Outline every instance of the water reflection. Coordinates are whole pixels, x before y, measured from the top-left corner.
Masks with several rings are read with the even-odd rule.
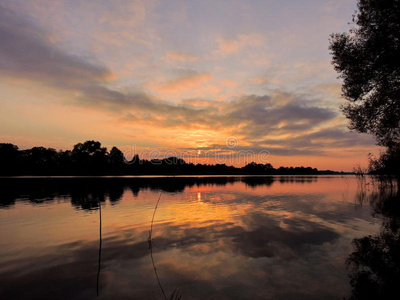
[[[351,243],[352,239],[375,234],[379,227],[375,224],[379,216],[370,214],[370,206],[360,203],[356,210],[353,202],[357,192],[357,182],[352,178],[328,177],[229,177],[112,179],[114,178],[18,180],[1,181],[2,192],[0,218],[0,298],[5,299],[94,299],[98,298],[111,299],[159,299],[163,297],[154,274],[155,268],[166,297],[183,293],[183,299],[317,299],[322,298],[337,299],[351,294],[345,262],[352,250]],[[379,205],[384,211],[389,204]],[[344,193],[350,197],[346,201],[343,197]],[[154,209],[157,204],[157,215]]]
[[[29,200],[33,203],[53,202],[55,197],[65,197],[70,198],[72,204],[79,209],[90,210],[94,210],[98,209],[100,204],[108,197],[112,204],[117,204],[122,197],[126,189],[130,189],[136,197],[141,190],[149,189],[152,190],[161,190],[166,192],[175,193],[183,192],[188,187],[199,186],[222,186],[231,185],[237,182],[244,182],[248,187],[266,186],[270,186],[277,181],[281,183],[311,183],[317,181],[318,176],[268,176],[264,177],[254,176],[245,176],[243,177],[174,177],[152,178],[115,178],[109,177],[73,178],[2,178],[0,181],[0,189],[2,193],[0,200],[0,208],[14,205],[16,200]]]
[[[153,252],[152,242],[153,242],[152,238],[154,221],[155,216],[162,194],[162,192],[161,192],[156,203],[153,214],[152,219],[150,225],[149,235],[148,239],[150,255],[155,275],[159,286],[163,296],[165,300],[167,300],[167,298],[158,275],[156,266],[154,261]]]
[[[98,264],[98,268],[96,286],[96,291],[98,297],[99,295],[99,283],[101,267],[101,259],[102,241],[102,219],[101,208],[101,204],[99,201],[99,245]]]
[[[383,183],[375,183],[380,185],[369,194],[366,190],[366,183],[361,181],[357,197],[359,203],[367,202],[371,205],[373,214],[383,217],[380,232],[376,235],[369,235],[359,238],[353,240],[354,251],[352,252],[347,261],[351,271],[349,275],[352,288],[352,294],[350,299],[390,299],[400,291],[399,285],[400,281],[400,190],[391,184]]]

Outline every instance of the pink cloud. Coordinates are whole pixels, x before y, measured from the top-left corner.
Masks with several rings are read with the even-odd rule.
[[[225,55],[236,52],[243,48],[248,47],[256,48],[261,46],[265,44],[264,38],[261,34],[255,33],[248,34],[240,34],[234,39],[227,39],[219,38],[217,39],[218,47],[217,54]]]
[[[144,86],[152,92],[160,95],[179,99],[186,98],[193,98],[216,97],[220,91],[220,89],[218,86],[211,84],[213,77],[210,73],[191,73],[191,74],[177,78],[177,79],[167,81],[163,81],[159,80],[158,82],[150,81]]]
[[[183,52],[168,51],[163,58],[164,61],[171,62],[193,62],[198,60],[199,59],[198,56],[189,53]]]

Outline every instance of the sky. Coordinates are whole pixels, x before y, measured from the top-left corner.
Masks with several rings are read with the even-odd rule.
[[[190,162],[221,163],[239,166],[252,161],[280,166],[309,166],[325,169],[351,171],[357,164],[366,165],[368,152],[379,153],[372,136],[349,131],[348,122],[341,112],[341,81],[333,69],[328,47],[330,33],[349,31],[351,18],[356,8],[356,0],[334,0],[172,1],[151,0],[135,1],[111,0],[94,1],[72,0],[1,0],[0,5],[0,141],[16,144],[20,149],[41,146],[67,150],[80,141],[97,140],[109,149],[116,145],[128,158],[137,153],[144,158],[179,156]]]

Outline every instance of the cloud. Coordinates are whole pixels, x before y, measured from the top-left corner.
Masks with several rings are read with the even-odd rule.
[[[234,39],[218,39],[219,48],[217,49],[221,52],[219,53],[225,53],[223,54],[234,52],[238,50],[239,48],[239,41]]]
[[[200,86],[208,82],[212,79],[212,75],[209,73],[200,73],[194,72],[192,73],[178,78],[173,80],[168,81],[161,85],[155,88],[161,93],[173,93],[191,90]]]
[[[189,53],[183,52],[168,51],[163,58],[163,60],[169,62],[169,63],[180,62],[193,62],[198,60],[199,59],[198,56]]]
[[[244,125],[242,132],[249,136],[261,136],[273,133],[282,133],[308,130],[321,123],[332,119],[336,117],[336,113],[329,109],[316,106],[311,104],[300,96],[296,95],[286,94],[286,100],[279,99],[279,93],[278,96],[279,102],[273,97],[268,95],[262,96],[246,96],[233,103],[230,113],[228,115],[229,119],[235,122],[242,122]]]
[[[337,148],[345,148],[357,146],[372,146],[376,144],[376,143],[372,136],[365,134],[361,134],[354,131],[350,132],[346,130],[337,128],[326,128],[313,133],[308,134],[303,136],[298,139],[298,142],[303,144],[307,143],[311,143],[314,147],[318,147],[322,148],[326,147]]]
[[[320,124],[336,117],[336,112],[329,109],[309,104],[307,100],[295,95],[285,95],[279,94],[259,96],[247,96],[231,101],[221,103],[197,99],[185,101],[180,104],[174,104],[155,100],[144,94],[125,94],[115,91],[111,91],[106,88],[96,87],[88,90],[86,94],[82,97],[81,101],[91,101],[110,106],[129,107],[147,111],[153,115],[162,114],[163,126],[192,126],[197,124],[211,128],[230,128],[235,127],[237,132],[249,138],[261,138],[266,135],[299,132],[311,129]]]
[[[282,145],[290,147],[295,147],[302,148],[306,147],[314,149],[333,148],[345,148],[357,146],[373,146],[375,143],[374,139],[370,136],[366,134],[361,134],[354,132],[350,132],[343,129],[337,128],[325,128],[319,130],[315,132],[303,134],[298,136],[293,136],[287,139],[268,139],[261,142],[261,143],[271,145]]]
[[[271,154],[284,156],[301,155],[313,155],[326,156],[335,151],[352,148],[363,148],[370,149],[374,147],[375,141],[372,137],[366,134],[361,134],[354,132],[350,132],[343,128],[329,127],[331,128],[325,128],[312,132],[307,131],[299,134],[294,133],[289,135],[284,138],[271,138],[255,142],[253,146],[255,149],[257,144],[261,148],[268,149]]]
[[[0,47],[0,74],[13,77],[23,77],[39,82],[67,88],[80,86],[82,82],[105,82],[113,78],[112,72],[102,65],[98,63],[92,62],[72,54],[67,53],[55,45],[50,34],[33,24],[18,17],[15,13],[0,5],[0,40],[2,41]]]
[[[197,108],[206,107],[220,107],[221,105],[221,103],[216,101],[201,99],[186,99],[181,101],[182,104],[191,106],[192,107],[199,107]]]
[[[264,84],[268,82],[268,80],[266,78],[262,77],[253,77],[255,78],[250,78],[249,81],[257,84]]]
[[[342,85],[339,83],[328,83],[326,84],[320,84],[314,87],[313,86],[313,90],[318,92],[322,92],[329,95],[334,98],[341,98],[341,89]]]
[[[314,86],[317,77],[319,81],[330,81],[334,80],[335,76],[334,71],[329,61],[318,59],[314,59],[312,60],[293,62],[288,61],[283,61],[279,64],[274,64],[267,70],[269,83],[279,86],[286,85],[293,85],[299,87],[304,86],[305,84]],[[310,88],[311,90],[314,88]]]
[[[191,70],[180,70],[180,76],[171,80],[167,80],[153,79],[148,81],[144,86],[151,93],[163,98],[179,100],[183,99],[200,98],[208,98],[210,97],[217,98],[221,92],[222,84],[221,86],[213,80],[213,76],[209,73],[205,72],[201,73]]]
[[[156,5],[156,1],[148,0],[136,0],[130,1],[116,0],[110,1],[96,1],[92,2],[84,1],[79,1],[79,5],[73,6],[73,11],[69,17],[74,18],[81,17],[86,19],[84,23],[87,27],[82,30],[87,31],[86,34],[97,40],[96,45],[102,45],[107,44],[111,47],[118,49],[117,51],[129,45],[133,42],[138,45],[144,46],[147,49],[154,49],[153,42],[158,38],[151,29],[146,26],[149,16]],[[88,11],[93,15],[88,19]],[[71,6],[66,0],[66,2],[69,9]]]
[[[221,80],[219,83],[220,86],[228,88],[234,88],[238,85],[237,84],[236,82],[232,80],[224,79],[225,80]]]
[[[255,33],[248,34],[239,34],[236,38],[232,39],[228,39],[220,38],[217,39],[218,47],[217,53],[224,56],[228,54],[236,52],[243,48],[250,47],[254,48],[261,47],[264,43],[264,38],[261,34]]]
[[[352,132],[348,132],[344,129],[338,128],[319,128],[338,116],[337,113],[327,108],[319,107],[313,102],[298,95],[279,93],[270,95],[258,96],[246,96],[235,100],[220,103],[198,99],[183,101],[181,105],[173,105],[166,103],[158,103],[151,99],[142,102],[132,101],[133,105],[141,110],[148,110],[152,117],[147,117],[145,121],[167,128],[189,129],[202,128],[212,131],[227,130],[235,133],[240,139],[240,144],[231,151],[250,151],[259,152],[267,149],[271,154],[281,156],[328,155],[329,150],[341,148],[358,147],[368,147],[374,144],[372,137]],[[201,149],[216,151],[215,155],[223,155],[226,148],[225,140],[220,144],[211,144]],[[132,122],[140,122],[141,118],[136,115]]]

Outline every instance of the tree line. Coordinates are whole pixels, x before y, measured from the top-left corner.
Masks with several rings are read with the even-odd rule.
[[[36,147],[25,150],[21,150],[15,145],[8,143],[0,143],[0,175],[6,176],[27,175],[40,175],[44,176],[57,175],[176,175],[242,175],[306,175],[329,174],[335,174],[338,172],[330,171],[319,171],[318,169],[309,167],[284,167],[274,168],[270,163],[262,164],[252,162],[242,167],[227,166],[226,164],[199,164],[187,163],[183,159],[176,157],[171,157],[160,159],[145,160],[136,155],[129,161],[126,160],[122,151],[115,146],[109,151],[97,141],[90,140],[83,143],[75,144],[72,150],[58,151],[52,148]]]

